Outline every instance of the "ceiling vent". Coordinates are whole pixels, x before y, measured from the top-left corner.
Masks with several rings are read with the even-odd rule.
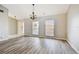
[[[3,14],[4,11],[0,9],[0,13],[1,11]]]

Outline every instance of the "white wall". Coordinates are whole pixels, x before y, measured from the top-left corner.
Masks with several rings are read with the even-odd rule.
[[[11,17],[7,17],[9,18],[9,35],[12,35],[17,34],[17,20]]]
[[[0,37],[6,37],[8,34],[8,10],[4,7],[1,5],[0,4],[0,9],[4,10],[4,12],[2,14],[0,11]]]
[[[67,26],[66,21],[66,14],[58,14],[60,15],[48,16],[44,17],[40,17],[36,20],[39,21],[39,36],[45,36],[45,20],[54,20],[55,22],[55,36],[58,38],[66,38],[66,24]],[[25,25],[24,23],[25,30],[24,28],[24,33],[29,36],[33,36],[32,33],[32,20],[28,19],[25,19]]]
[[[71,5],[69,9],[67,17],[69,19],[67,21],[68,23],[67,27],[68,25],[67,29],[68,27],[67,31],[68,35],[68,40],[74,47],[76,49],[79,51],[79,5]]]
[[[29,19],[24,19],[24,34],[30,36],[32,36],[32,21]]]

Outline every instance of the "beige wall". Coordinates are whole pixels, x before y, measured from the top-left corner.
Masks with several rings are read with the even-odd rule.
[[[53,16],[38,17],[38,19],[37,20],[39,21],[40,25],[39,25],[40,27],[39,27],[39,36],[45,36],[45,20],[50,20],[50,19],[55,21],[55,35],[57,38],[66,38],[66,14],[53,15]],[[4,30],[7,30],[7,31],[3,32],[3,33],[6,33],[6,32],[10,34],[15,34],[17,30],[16,28],[17,28],[17,25],[18,25],[18,27],[20,27],[18,31],[19,31],[18,33],[22,33],[20,32],[21,31],[21,26],[18,25],[18,24],[16,24],[16,20],[12,19],[12,18],[9,18],[8,22],[7,20],[4,20],[3,22],[7,22],[7,24],[6,23],[4,23],[5,25],[3,25]],[[26,35],[29,35],[29,36],[34,36],[32,35],[32,20],[26,19],[24,20],[25,23],[24,23],[24,29],[23,28],[24,32]],[[6,15],[6,17],[2,17],[8,19],[8,15]],[[9,28],[8,28],[8,25],[9,25]],[[8,13],[7,11],[6,13]],[[8,30],[9,32],[7,32]],[[0,23],[2,25],[2,24]],[[9,24],[7,25],[7,24]],[[1,7],[2,8],[2,7]],[[5,8],[4,9],[5,9]],[[7,9],[6,9],[7,10]],[[3,16],[3,15],[2,15]],[[7,18],[6,17],[7,17]],[[1,19],[0,19],[1,20]],[[2,22],[2,21],[1,21]],[[0,29],[1,30],[1,29]],[[3,30],[2,31],[3,31]]]
[[[17,20],[11,17],[7,17],[9,18],[9,35],[17,34]]]
[[[16,20],[15,18],[9,17],[9,35],[19,34],[23,34],[24,32],[24,22],[20,20]]]
[[[44,17],[40,17],[36,20],[39,21],[39,36],[45,36],[45,20],[54,20],[55,22],[55,36],[58,38],[66,38],[66,24],[67,26],[66,21],[66,14],[58,14],[60,15],[48,16]],[[25,25],[24,23],[25,30],[24,28],[24,33],[29,36],[33,36],[32,33],[32,20],[28,19],[25,19]]]
[[[24,34],[24,22],[19,20],[17,22],[17,33],[20,34]]]
[[[1,9],[5,12],[1,13],[3,12],[0,12],[0,37],[4,37],[2,38],[7,37],[8,33],[8,9],[7,9],[1,5],[0,4],[0,9]]]
[[[71,5],[68,12],[67,19],[67,21],[68,25],[67,23],[68,28],[67,26],[68,30],[67,28],[68,37],[68,41],[73,45],[73,47],[79,51],[79,5]]]
[[[67,23],[66,14],[58,14],[60,15],[56,15],[55,18],[55,36],[58,38],[62,38],[66,39],[67,31]]]

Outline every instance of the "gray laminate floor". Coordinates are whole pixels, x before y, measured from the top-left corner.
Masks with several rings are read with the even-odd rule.
[[[12,39],[4,41],[1,41],[0,44],[0,54],[76,54],[76,53],[66,41],[53,39],[48,39],[33,37],[19,37],[21,38]]]

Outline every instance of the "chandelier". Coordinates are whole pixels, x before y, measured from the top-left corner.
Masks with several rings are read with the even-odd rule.
[[[32,15],[30,18],[30,19],[35,20],[37,18],[35,14],[34,9],[35,4],[32,4],[33,8]]]

